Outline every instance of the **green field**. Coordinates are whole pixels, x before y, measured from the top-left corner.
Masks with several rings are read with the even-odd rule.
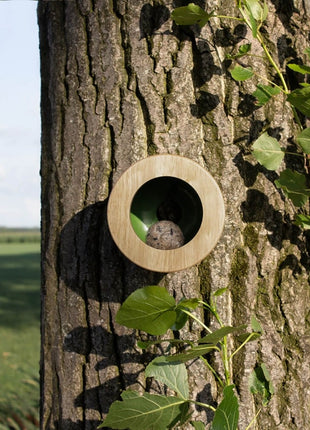
[[[28,229],[14,228],[10,228],[0,227],[0,244],[3,243],[34,243],[32,242],[40,243],[40,230],[36,228]]]
[[[40,307],[39,284],[40,262],[40,245],[38,241],[29,240],[0,241],[0,429],[33,429],[38,427],[39,379]],[[12,232],[15,240],[17,232]]]

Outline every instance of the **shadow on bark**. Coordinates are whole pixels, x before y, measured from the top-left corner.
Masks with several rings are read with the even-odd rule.
[[[86,424],[82,421],[73,422],[72,420],[68,419],[64,419],[54,423],[55,429],[60,430],[82,430],[80,429],[96,430],[97,428],[101,423],[101,421],[94,420],[90,421],[87,422],[87,426],[84,425]]]
[[[168,8],[162,5],[155,4],[154,6],[148,3],[142,7],[140,17],[140,39],[145,38],[152,35],[157,30],[161,27],[163,23],[167,21],[170,17],[170,12]]]
[[[72,326],[74,318],[69,322],[72,328],[69,333],[64,335],[62,348],[66,352],[82,355],[89,367],[91,355],[96,357],[96,361],[90,370],[82,369],[84,382],[88,385],[74,400],[74,407],[86,410],[96,410],[101,413],[107,413],[112,402],[118,399],[121,391],[136,382],[140,372],[149,355],[145,352],[140,353],[135,347],[135,331],[113,326],[118,304],[124,301],[127,296],[137,289],[150,284],[157,284],[164,274],[147,271],[130,262],[117,248],[110,234],[107,221],[107,200],[89,206],[77,214],[66,224],[61,233],[60,243],[58,255],[58,269],[61,279],[67,287],[82,297],[85,304],[82,308],[75,308],[77,321],[81,321],[80,315],[85,315],[85,326]],[[87,420],[73,423],[69,420],[64,420],[55,427],[67,430],[72,429],[96,428],[99,423],[91,423]],[[93,375],[111,367],[118,367],[117,376],[113,375],[102,384],[98,385],[99,377]],[[92,321],[103,320],[103,325],[93,325]],[[126,365],[126,373],[122,372]]]
[[[298,247],[301,254],[300,261],[294,256],[289,254],[279,267],[280,270],[289,267],[295,275],[300,272],[300,267],[296,267],[300,264],[308,271],[310,266],[309,249],[309,234],[306,232],[302,232],[298,226],[294,225],[292,219],[287,215],[283,215],[270,204],[267,196],[258,190],[254,189],[249,189],[247,192],[247,199],[242,203],[241,208],[243,215],[243,220],[248,223],[257,222],[264,223],[265,227],[268,232],[267,237],[272,246],[279,250],[283,248],[283,241],[287,240]]]
[[[66,224],[61,233],[58,257],[58,265],[60,277],[66,285],[85,299],[93,299],[99,302],[106,301],[120,303],[135,290],[146,285],[157,284],[165,274],[151,272],[137,266],[126,258],[117,248],[110,234],[107,221],[107,200],[89,206],[77,214]]]

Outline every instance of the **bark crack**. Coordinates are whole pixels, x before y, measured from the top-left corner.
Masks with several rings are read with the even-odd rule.
[[[109,305],[108,310],[109,308],[109,316],[110,328],[112,336],[113,342],[113,347],[115,354],[115,359],[116,367],[118,368],[119,376],[119,381],[121,390],[125,390],[127,388],[126,385],[125,379],[123,374],[122,363],[122,353],[119,349],[117,339],[118,336],[115,329],[113,319],[113,314],[111,309]]]
[[[154,135],[155,125],[151,120],[149,109],[145,99],[140,91],[139,87],[138,80],[136,80],[136,95],[138,100],[139,100],[144,120],[144,124],[146,129],[147,141],[147,151],[148,155],[152,155],[156,153],[157,151],[157,147],[154,142]]]

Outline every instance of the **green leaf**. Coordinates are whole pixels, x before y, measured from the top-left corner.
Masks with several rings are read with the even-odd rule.
[[[161,344],[164,342],[169,342],[169,344],[174,345],[178,345],[180,344],[185,345],[183,344],[187,342],[185,340],[175,339],[156,339],[158,340],[142,341],[138,340],[137,343],[138,347],[142,349],[145,349],[153,345]]]
[[[239,407],[237,398],[233,391],[234,385],[230,385],[225,387],[223,392],[224,396],[223,400],[221,402],[217,408],[215,412],[214,418],[211,426],[211,430],[236,430],[238,425],[239,411]]]
[[[220,341],[226,336],[229,334],[238,332],[238,331],[246,329],[246,325],[242,325],[237,327],[225,326],[205,336],[199,340],[199,344],[211,344],[215,345]]]
[[[265,0],[262,5],[259,0],[242,0],[243,7],[239,7],[241,12],[252,32],[254,38],[258,37],[257,36],[258,29],[266,18],[268,14],[268,6]]]
[[[199,421],[191,421],[191,425],[193,426],[195,430],[205,430],[205,424],[203,422]]]
[[[178,361],[183,363],[190,360],[197,358],[204,355],[208,353],[212,350],[218,350],[218,347],[215,345],[206,344],[208,345],[201,345],[193,347],[187,350],[186,352],[177,354],[167,357],[167,361],[174,362]]]
[[[238,51],[239,57],[246,55],[251,49],[251,43],[247,43],[249,44],[244,44],[240,46]]]
[[[290,169],[285,169],[280,175],[279,179],[275,181],[277,187],[281,188],[286,197],[290,198],[296,207],[300,207],[306,204],[310,195],[310,190],[306,188],[306,179],[305,175],[301,174]]]
[[[192,309],[192,310],[197,308],[199,305],[199,299],[196,298],[190,299],[183,298],[178,302],[177,307],[177,308],[181,309],[185,309],[187,310]]]
[[[298,134],[296,138],[297,142],[301,147],[306,154],[310,154],[310,128],[307,128]]]
[[[169,397],[145,393],[141,396],[127,391],[121,394],[123,401],[115,401],[110,408],[107,417],[98,428],[107,427],[119,430],[124,429],[135,430],[139,429],[150,430],[166,430],[171,424],[175,422],[184,414],[184,410],[188,407],[188,403],[177,397]]]
[[[280,93],[280,88],[267,85],[259,84],[258,83],[256,91],[252,95],[257,98],[258,102],[257,104],[258,106],[262,106],[266,104],[272,97]]]
[[[260,324],[257,319],[253,316],[251,318],[251,327],[253,331],[259,333],[263,333],[263,330]]]
[[[193,3],[191,3],[186,6],[181,7],[174,9],[171,15],[172,19],[179,25],[193,25],[198,23],[202,28],[213,15],[213,12],[209,14],[197,5]]]
[[[244,333],[238,336],[237,337],[238,341],[242,343],[246,341],[249,342],[251,342],[260,338],[263,332],[263,330],[260,324],[257,319],[253,316],[252,315],[251,322],[251,327],[253,331],[250,333]]]
[[[154,335],[160,335],[165,333],[174,323],[176,319],[175,305],[176,305],[174,298],[170,295],[164,287],[154,286],[147,286],[133,292],[123,303],[116,316],[116,322],[130,328],[138,329]]]
[[[248,25],[252,32],[254,38],[258,37],[257,36],[258,25],[256,20],[254,16],[248,1],[246,0],[241,1],[243,2],[244,7],[240,7],[240,10]],[[257,2],[258,1],[254,0],[254,4],[257,3]]]
[[[254,73],[252,70],[252,69],[241,67],[243,66],[237,65],[230,71],[232,78],[236,80],[237,81],[244,81],[252,77]]]
[[[310,86],[308,86],[292,91],[287,97],[287,101],[297,108],[300,112],[307,116],[310,116]]]
[[[233,55],[229,54],[228,53],[227,58],[232,59],[240,58],[246,55],[251,49],[251,43],[247,44],[244,44],[240,46],[238,51],[237,53]]]
[[[279,166],[283,159],[285,154],[281,149],[280,145],[276,139],[270,136],[265,132],[255,141],[252,147],[252,151],[254,156],[258,162],[266,168],[270,170],[276,170]]]
[[[260,338],[261,337],[261,333],[252,332],[248,332],[237,336],[237,340],[241,343],[248,342],[252,342]]]
[[[310,68],[309,66],[301,65],[291,63],[286,66],[292,70],[305,75],[310,73]]]
[[[295,217],[295,224],[298,226],[300,226],[306,230],[309,230],[310,228],[310,217],[309,215],[299,214]]]
[[[266,5],[265,1],[263,7],[258,0],[244,0],[244,2],[249,12],[253,17],[256,21],[262,21],[266,19],[268,12],[268,8],[266,11]]]
[[[262,365],[256,367],[251,374],[249,378],[249,386],[251,394],[260,394],[263,399],[263,404],[266,405],[269,401],[271,397],[274,393],[274,390],[270,375],[264,363],[260,364]]]
[[[179,308],[176,308],[176,318],[174,323],[171,327],[170,326],[171,330],[176,331],[181,330],[185,325],[189,318],[190,317]]]
[[[176,309],[176,319],[175,323],[171,327],[172,330],[180,330],[185,325],[188,320],[189,316],[184,312],[184,310],[188,311],[191,309],[196,309],[199,304],[199,300],[197,298],[189,299],[182,298],[177,305]]]
[[[228,289],[227,287],[223,287],[225,288],[221,288],[217,290],[213,293],[213,296],[218,297],[216,296],[220,296],[229,290]]]
[[[166,385],[174,391],[181,397],[185,400],[187,400],[189,396],[188,377],[187,370],[185,364],[176,362],[173,363],[169,362],[165,356],[155,358],[151,363],[149,363],[145,370],[145,377],[153,377]]]
[[[308,55],[308,56],[310,60],[310,47],[307,47],[304,51],[304,53]]]

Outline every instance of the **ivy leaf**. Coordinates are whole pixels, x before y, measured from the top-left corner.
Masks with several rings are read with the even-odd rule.
[[[203,422],[199,421],[191,421],[191,425],[193,426],[195,430],[205,430],[205,424]]]
[[[215,345],[220,341],[226,336],[229,334],[237,332],[246,328],[246,325],[242,325],[237,327],[225,326],[205,336],[199,340],[199,344],[208,344]]]
[[[270,136],[265,132],[255,141],[252,147],[252,152],[257,161],[266,168],[270,170],[276,170],[279,166],[283,159],[285,155],[280,146],[280,145],[276,139]]]
[[[116,316],[116,322],[130,328],[138,329],[154,335],[160,335],[165,333],[174,323],[176,319],[175,305],[176,305],[174,298],[170,295],[164,287],[154,286],[147,286],[133,292],[123,303]]]
[[[309,66],[294,64],[295,63],[291,63],[286,66],[292,70],[305,75],[310,73],[310,68]]]
[[[158,430],[165,430],[180,418],[188,407],[188,403],[177,397],[169,397],[144,393],[141,397],[138,393],[130,391],[125,391],[121,396],[123,400],[114,402],[110,408],[107,417],[98,428],[108,427],[119,430],[124,429],[134,430],[139,429],[151,430],[155,428]]]
[[[310,217],[309,215],[299,214],[295,217],[295,224],[298,226],[300,226],[306,230],[309,230],[310,228]]]
[[[257,98],[258,102],[257,104],[258,106],[262,106],[266,104],[272,97],[280,93],[280,88],[267,85],[259,84],[258,83],[256,91],[252,95]]]
[[[287,101],[297,108],[299,111],[305,115],[310,117],[310,86],[308,86],[292,91],[287,97]]]
[[[298,143],[306,154],[310,154],[310,128],[307,128],[305,129],[297,135],[296,139]]]
[[[167,361],[167,357],[163,356],[156,358],[148,364],[145,370],[145,377],[153,377],[166,385],[178,394],[183,400],[187,400],[189,396],[188,376],[186,367],[184,363],[180,363],[176,362],[172,363]]]
[[[274,393],[274,390],[270,375],[264,363],[260,364],[262,365],[256,367],[251,374],[249,378],[249,386],[251,394],[260,394],[263,399],[263,404],[266,405],[269,401],[271,397]]]
[[[230,72],[232,77],[237,81],[244,81],[252,77],[254,73],[251,68],[245,68],[239,65],[236,65]]]
[[[181,7],[174,9],[171,15],[172,19],[179,25],[193,25],[198,23],[201,28],[207,23],[209,19],[213,16],[213,11],[209,14],[197,5],[193,3],[191,3],[186,6]]]
[[[217,408],[215,412],[213,421],[211,426],[211,430],[236,430],[238,425],[239,411],[239,407],[237,398],[233,391],[234,385],[230,385],[225,387],[223,392],[224,396],[223,400],[221,402]]]
[[[295,206],[298,207],[305,205],[310,195],[310,190],[306,188],[306,179],[305,175],[301,174],[290,169],[285,169],[280,175],[279,179],[275,181],[276,187],[281,188],[286,197],[290,198]]]

